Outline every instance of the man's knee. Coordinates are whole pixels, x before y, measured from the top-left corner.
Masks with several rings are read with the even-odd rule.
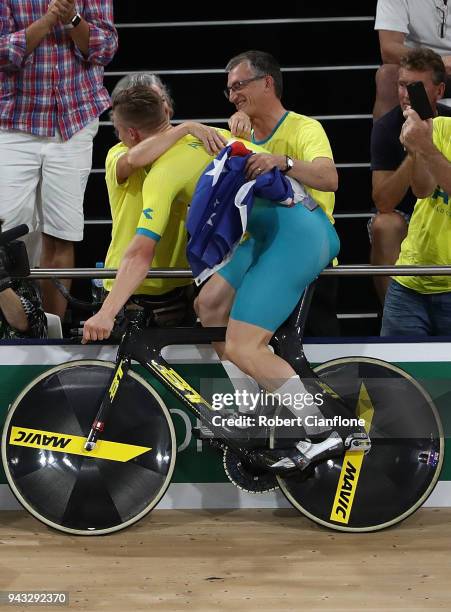
[[[226,322],[230,313],[231,302],[233,299],[233,290],[228,288],[224,283],[218,282],[213,279],[205,284],[198,296],[195,303],[195,308],[196,312],[202,321],[208,321],[213,318],[219,322]]]
[[[371,231],[373,244],[379,244],[387,240],[402,240],[406,235],[408,226],[404,218],[399,214],[395,212],[387,213],[377,214],[374,218],[371,225]]]
[[[223,358],[233,362],[238,368],[247,373],[248,373],[250,361],[253,353],[252,347],[247,344],[238,341],[233,338],[227,337],[225,345],[225,350]]]
[[[73,267],[74,261],[74,242],[69,241],[42,233],[41,267]]]

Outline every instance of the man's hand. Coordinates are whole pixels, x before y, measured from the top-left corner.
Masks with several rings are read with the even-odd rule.
[[[275,155],[263,153],[259,153],[257,154],[251,155],[246,164],[246,178],[250,180],[256,179],[259,175],[269,171],[276,166],[282,171],[286,169],[286,157],[281,155]]]
[[[414,153],[427,154],[433,150],[435,150],[432,137],[433,131],[433,123],[432,119],[425,120],[421,120],[418,114],[413,109],[409,108],[403,113],[406,120],[401,130],[400,141],[409,153]]]
[[[51,27],[55,26],[58,23],[59,19],[59,13],[58,9],[56,5],[56,0],[51,0],[48,6],[47,12],[45,16],[46,17],[41,18],[44,19],[49,23]]]
[[[244,112],[238,111],[230,117],[228,122],[229,128],[233,136],[244,139],[249,140],[251,139],[251,134],[252,126],[251,121],[248,115]]]
[[[53,16],[51,17],[56,17],[55,23],[59,21],[64,24],[68,24],[73,17],[76,13],[75,6],[75,0],[51,0],[49,4],[47,14]]]
[[[108,339],[113,328],[115,319],[111,316],[102,311],[102,309],[84,323],[83,336],[81,343],[85,344],[90,341],[103,340]]]
[[[186,128],[190,134],[199,139],[203,144],[208,154],[215,156],[227,145],[227,142],[223,135],[214,128],[202,124],[197,122],[190,121],[186,123]]]

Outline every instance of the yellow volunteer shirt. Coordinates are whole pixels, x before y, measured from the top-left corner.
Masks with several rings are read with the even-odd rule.
[[[324,157],[333,160],[332,152],[328,138],[321,124],[312,118],[288,111],[280,120],[269,137],[264,140],[258,141],[254,139],[255,143],[262,146],[268,151],[276,155],[286,155],[298,160],[310,162],[319,157]],[[321,206],[326,213],[330,221],[334,224],[333,213],[335,197],[333,192],[319,191],[304,185],[306,189]]]
[[[145,228],[145,224],[140,224],[142,216],[147,222],[146,215],[151,218],[154,214],[148,210],[150,206],[144,205],[143,196],[143,186],[149,171],[141,168],[135,172],[122,184],[117,183],[116,166],[118,160],[128,149],[123,143],[119,143],[108,152],[106,163],[106,178],[112,217],[112,232],[111,241],[104,264],[109,268],[119,268],[123,256],[130,242],[140,227]],[[184,221],[181,217],[180,202],[174,205],[174,223],[170,227],[166,236],[153,236],[158,242],[151,268],[164,268],[168,267],[189,268],[185,255],[186,239],[184,228]],[[136,294],[160,295],[168,292],[177,287],[190,284],[193,280],[178,278],[170,279],[157,278],[145,280],[136,290]],[[105,279],[104,284],[105,289],[110,291],[115,279]],[[204,151],[203,162],[206,166],[210,159],[199,142],[198,149]],[[165,186],[162,184],[157,187],[163,192]],[[192,137],[193,145],[197,145],[197,141]],[[159,160],[153,164],[158,165]],[[168,210],[172,209],[169,204]]]
[[[396,265],[451,265],[451,204],[449,195],[438,185],[432,195],[426,198],[417,200],[410,222],[407,236],[401,246],[401,251]],[[451,276],[395,276],[394,278],[399,284],[423,294],[446,292],[451,291]],[[445,117],[438,117],[433,120],[433,142],[447,159],[451,161],[451,118]]]

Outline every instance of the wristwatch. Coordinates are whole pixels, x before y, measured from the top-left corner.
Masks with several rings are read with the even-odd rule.
[[[82,19],[81,15],[77,12],[72,18],[69,23],[64,26],[66,30],[67,29],[73,29],[77,27],[80,23]]]
[[[288,172],[293,168],[294,164],[294,162],[292,158],[287,155],[286,156],[286,168],[282,171],[284,174]]]

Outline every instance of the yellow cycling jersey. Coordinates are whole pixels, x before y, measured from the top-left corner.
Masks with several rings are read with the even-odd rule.
[[[289,111],[284,114],[270,135],[264,140],[259,141],[253,140],[257,144],[262,146],[268,151],[276,155],[287,155],[295,159],[308,162],[320,157],[324,157],[333,160],[332,152],[328,138],[323,128],[319,122],[309,117]],[[334,224],[333,213],[335,198],[334,193],[321,191],[305,186],[306,189],[321,206],[326,213],[330,221]]]
[[[438,185],[429,197],[417,200],[410,222],[407,236],[401,246],[401,251],[396,265],[451,265],[451,205],[449,195]],[[396,276],[395,279],[399,284],[423,294],[446,292],[451,291],[451,276]],[[438,117],[433,120],[433,140],[435,145],[447,159],[451,161],[451,118],[445,117]]]
[[[119,268],[123,256],[132,239],[136,233],[143,210],[143,186],[149,169],[140,169],[136,171],[123,183],[117,183],[116,167],[118,160],[128,149],[123,143],[119,143],[108,152],[106,163],[106,178],[112,217],[112,236],[105,262],[106,268]],[[167,241],[161,241],[157,246],[152,264],[152,268],[174,267],[187,268],[188,266],[185,255],[185,242],[184,237],[175,235],[171,237],[173,241],[170,245]],[[154,279],[145,279],[135,292],[136,294],[159,295],[166,293],[177,287],[192,283],[191,279],[183,279],[179,278],[171,279],[156,278]],[[103,284],[106,290],[110,291],[115,279],[106,279]]]
[[[201,142],[192,136],[188,135],[181,139],[147,169],[136,170],[124,183],[117,183],[116,167],[118,160],[128,149],[123,143],[119,143],[109,150],[106,161],[106,177],[112,217],[112,236],[105,263],[106,267],[117,269],[130,242],[136,233],[148,236],[157,242],[151,268],[189,268],[186,256],[186,232],[185,223],[187,208],[195,189],[199,177],[212,158],[205,150]],[[191,279],[174,278],[170,279],[155,278],[146,280],[136,289],[135,294],[160,295],[180,286],[192,283]],[[114,283],[113,279],[104,280],[104,288],[110,291]],[[229,137],[230,133],[224,131],[225,137]]]

